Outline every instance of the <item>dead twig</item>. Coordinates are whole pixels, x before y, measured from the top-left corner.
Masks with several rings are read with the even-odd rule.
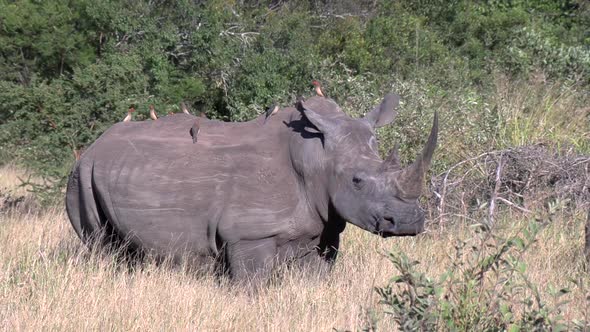
[[[227,28],[229,29],[224,30],[219,33],[220,36],[227,36],[238,37],[241,41],[241,42],[247,46],[249,46],[252,39],[259,35],[261,33],[257,32],[235,32],[231,31],[237,29],[242,27],[238,25],[234,25]]]
[[[501,181],[501,176],[503,164],[503,154],[501,154],[500,157],[496,170],[496,174],[494,188],[491,196],[489,210],[489,221],[490,225],[494,225],[494,215],[496,203],[496,200],[498,196],[498,193]]]
[[[496,200],[498,200],[504,203],[521,211],[525,213],[532,213],[532,211],[520,206],[501,197],[496,197]]]
[[[492,152],[486,152],[474,157],[466,159],[456,164],[451,167],[446,171],[440,174],[438,177],[442,176],[444,173],[444,177],[442,182],[442,186],[441,193],[439,194],[435,192],[435,194],[439,197],[440,201],[438,206],[439,216],[445,215],[444,206],[445,208],[445,199],[447,187],[447,183],[449,176],[454,170],[463,165],[470,162],[476,161],[482,158],[498,152],[497,150]],[[444,223],[444,219],[440,219],[440,224]],[[501,154],[504,151],[500,151]]]

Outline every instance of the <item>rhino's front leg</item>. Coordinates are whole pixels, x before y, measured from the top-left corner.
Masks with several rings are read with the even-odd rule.
[[[277,250],[276,242],[272,237],[266,239],[245,241],[247,240],[241,240],[232,244],[228,244],[226,251],[231,277],[236,280],[245,281],[253,281],[257,283],[266,279],[270,274],[276,256]]]

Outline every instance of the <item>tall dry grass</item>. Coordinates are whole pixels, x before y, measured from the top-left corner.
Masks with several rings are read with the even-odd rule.
[[[553,142],[574,147],[577,151],[586,152],[590,151],[590,109],[588,105],[590,96],[587,91],[582,90],[575,84],[560,82],[548,82],[531,80],[516,82],[512,81],[501,75],[496,75],[494,79],[494,90],[490,101],[498,113],[499,119],[498,135],[501,141],[500,145],[508,147],[528,145],[532,142]]]
[[[13,164],[7,164],[0,167],[0,193],[5,192],[15,195],[28,195],[30,194],[25,186],[21,186],[22,180],[25,176],[22,170],[19,170],[17,166]]]
[[[0,213],[0,329],[8,331],[59,330],[85,330],[149,331],[156,330],[217,331],[308,331],[357,330],[376,320],[380,330],[394,330],[394,323],[384,313],[373,287],[385,285],[396,272],[383,253],[398,249],[421,262],[419,269],[431,276],[438,276],[450,266],[456,240],[471,237],[470,227],[465,225],[430,231],[418,237],[382,239],[351,226],[344,233],[341,253],[331,273],[323,277],[310,277],[296,271],[286,272],[278,282],[263,288],[254,294],[210,275],[197,275],[182,267],[173,267],[147,263],[134,268],[117,262],[112,256],[85,248],[73,232],[62,207],[58,206],[41,214]],[[566,286],[568,278],[578,276],[589,278],[583,271],[583,216],[568,220],[563,217],[544,228],[532,249],[523,256],[531,281],[537,284],[550,303],[551,299],[545,290],[550,286]],[[563,311],[564,320],[588,319],[589,304],[584,291],[573,288],[566,298],[572,302]],[[508,217],[497,226],[497,232],[504,234],[516,233],[527,221],[524,217]],[[0,172],[0,187],[15,183],[10,169],[2,168]]]

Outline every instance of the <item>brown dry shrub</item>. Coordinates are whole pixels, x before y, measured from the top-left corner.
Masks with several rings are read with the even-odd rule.
[[[492,221],[495,213],[502,206],[528,214],[552,214],[558,211],[569,213],[584,211],[590,207],[590,156],[574,154],[571,149],[560,149],[542,144],[538,144],[487,152],[456,164],[446,171],[431,178],[427,207],[432,220],[443,222],[453,216],[458,216],[469,219],[474,219],[486,214]]]

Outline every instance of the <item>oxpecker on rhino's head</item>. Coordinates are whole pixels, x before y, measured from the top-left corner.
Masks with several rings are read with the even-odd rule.
[[[384,162],[379,156],[374,129],[393,122],[396,114],[395,109],[399,103],[399,96],[389,93],[380,104],[363,118],[353,119],[342,113],[324,114],[314,111],[313,106],[302,104],[305,117],[323,136],[323,145],[328,175],[327,186],[330,203],[342,218],[364,229],[385,237],[392,236],[415,235],[424,230],[424,215],[418,203],[418,199],[422,191],[425,173],[428,169],[437,143],[438,119],[435,113],[430,136],[424,148],[413,163],[405,168],[400,165],[395,147]]]

